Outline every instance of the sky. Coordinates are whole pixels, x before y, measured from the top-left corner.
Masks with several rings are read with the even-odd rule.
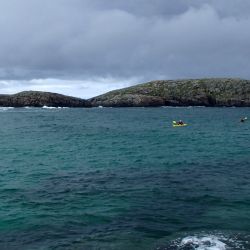
[[[125,87],[152,80],[212,77],[233,77],[250,79],[250,1],[244,0],[97,0],[0,0],[0,93],[14,93],[25,90],[35,90],[48,91],[86,98],[92,97],[114,89]]]

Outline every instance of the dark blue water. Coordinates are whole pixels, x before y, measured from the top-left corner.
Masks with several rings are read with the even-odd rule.
[[[250,121],[239,123],[240,116],[250,116],[250,108],[102,108],[91,109],[0,109],[0,133],[1,137],[0,154],[0,249],[162,249],[214,249],[250,249]],[[186,127],[172,128],[171,121],[181,119],[190,124]]]

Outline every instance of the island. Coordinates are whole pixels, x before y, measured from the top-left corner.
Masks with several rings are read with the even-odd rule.
[[[24,91],[16,94],[10,95],[8,95],[4,94],[0,95],[0,106],[5,107],[23,107],[27,106],[32,107],[41,107],[45,106],[52,107],[91,107],[91,103],[87,100],[55,93],[38,91]]]
[[[211,106],[209,107],[218,106],[228,106],[245,107],[250,106],[250,81],[248,80],[233,78],[209,78],[205,79],[196,79],[174,80],[161,80],[153,81],[113,91],[107,93],[90,99],[89,100],[93,106],[114,107],[146,107],[169,106]]]
[[[250,80],[239,79],[235,78],[208,78],[204,79],[165,80],[158,80],[140,84],[125,88],[111,91],[107,93],[91,98],[87,100],[55,93],[36,91],[25,91],[12,95],[0,94],[0,106],[5,107],[23,107],[27,106],[34,107],[41,107],[45,106],[52,107],[100,107],[148,107],[171,106],[196,106],[219,107],[224,106],[229,107],[233,106],[238,107],[250,107]]]

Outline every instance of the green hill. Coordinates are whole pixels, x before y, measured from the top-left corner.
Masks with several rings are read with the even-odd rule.
[[[89,101],[78,98],[63,95],[55,93],[36,91],[24,91],[19,93],[11,95],[0,95],[0,106],[11,107],[23,107],[27,106],[38,107],[48,106],[53,107],[88,107],[92,105],[89,102]]]
[[[211,78],[209,79],[198,79],[176,80],[165,80],[153,81],[118,90],[115,90],[99,96],[90,99],[92,106],[123,107],[138,107],[143,106],[148,107],[168,105],[171,106],[244,106],[250,106],[250,81],[248,80],[227,78]]]

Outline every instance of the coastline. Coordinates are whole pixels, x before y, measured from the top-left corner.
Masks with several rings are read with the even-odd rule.
[[[194,106],[217,107],[250,107],[250,80],[237,79],[231,78],[210,78],[208,79],[197,79],[175,80],[163,80],[153,81],[141,84],[134,85],[126,88],[114,90],[98,96],[87,99],[83,99],[56,93],[37,91],[25,91],[15,94],[10,95],[2,94],[0,96],[0,107],[70,107],[75,108],[79,107],[83,108],[100,107],[159,107],[163,106],[172,107],[185,107]]]

